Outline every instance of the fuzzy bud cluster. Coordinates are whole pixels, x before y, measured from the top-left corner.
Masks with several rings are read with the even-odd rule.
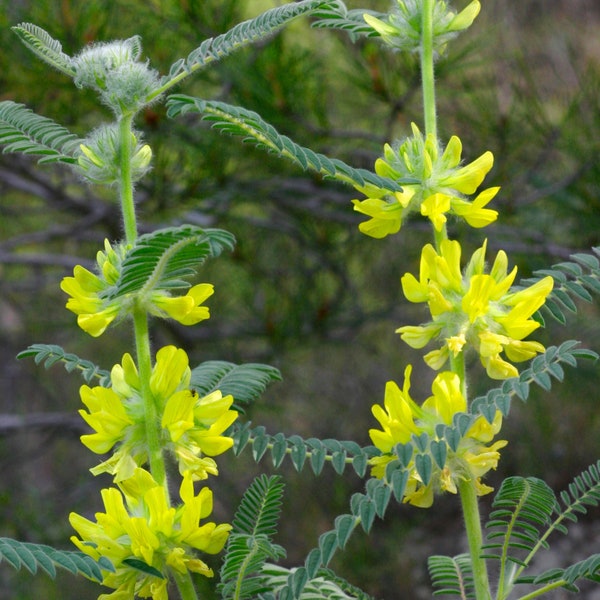
[[[74,82],[77,86],[91,88],[98,92],[103,102],[111,108],[117,116],[129,113],[134,113],[147,104],[149,95],[158,87],[158,73],[149,67],[147,62],[140,61],[142,48],[139,36],[135,36],[129,39],[100,44],[95,44],[88,47],[71,61],[75,70]]]

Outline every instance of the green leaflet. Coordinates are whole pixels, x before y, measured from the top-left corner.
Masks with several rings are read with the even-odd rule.
[[[104,558],[97,562],[82,552],[58,550],[46,545],[20,542],[9,538],[0,538],[0,561],[6,561],[16,569],[26,568],[30,573],[35,574],[39,567],[53,579],[56,575],[56,567],[64,569],[75,575],[81,575],[99,582],[103,580],[101,569],[114,572],[114,567],[108,560]]]
[[[200,113],[203,119],[211,122],[213,127],[224,133],[243,137],[245,142],[250,142],[279,156],[290,160],[304,170],[313,170],[324,176],[344,183],[361,187],[368,184],[392,191],[402,191],[400,183],[389,178],[379,176],[365,169],[356,169],[337,159],[329,158],[297,144],[286,136],[279,134],[273,126],[267,123],[256,113],[243,108],[216,101],[207,101],[183,95],[172,95],[167,102],[168,114],[171,118],[189,113]],[[410,183],[414,180],[408,180],[401,183]]]
[[[541,593],[547,585],[551,590],[561,586],[570,591],[577,591],[576,580],[586,578],[600,583],[600,554],[595,554],[566,568],[555,568],[533,575],[524,574],[538,551],[549,548],[548,538],[555,531],[568,533],[564,521],[577,521],[577,515],[586,513],[586,506],[598,506],[600,502],[600,460],[574,478],[567,491],[560,492],[560,498],[564,507],[560,506],[554,493],[543,481],[533,478],[510,477],[503,483],[494,500],[492,513],[486,527],[489,531],[487,544],[483,548],[487,553],[487,558],[500,559],[503,573],[498,598],[505,599],[515,584],[529,584],[541,586],[537,593]],[[513,570],[506,568],[508,561],[518,566]]]
[[[39,58],[65,74],[72,77],[75,75],[75,70],[72,64],[72,59],[62,51],[62,45],[48,34],[45,30],[40,27],[30,23],[22,23],[12,28],[23,44]]]
[[[354,441],[340,441],[332,439],[321,440],[314,438],[302,439],[298,434],[287,437],[280,433],[273,435],[268,434],[263,426],[252,428],[250,423],[235,423],[228,434],[234,439],[234,452],[239,455],[249,444],[252,450],[253,457],[258,463],[269,451],[275,467],[280,466],[286,456],[289,456],[296,470],[301,471],[307,463],[316,475],[321,473],[325,462],[330,462],[335,471],[339,474],[343,473],[347,465],[351,465],[357,474],[361,477],[365,475],[369,458],[380,452],[372,446],[362,448]]]
[[[253,598],[259,593],[270,589],[260,572],[267,559],[277,559],[285,556],[285,550],[270,540],[277,530],[284,487],[279,476],[259,475],[246,491],[234,516],[233,528],[228,541],[224,560],[221,570],[221,580],[219,587],[222,597],[240,599]]]
[[[3,152],[40,155],[39,163],[49,163],[53,162],[74,163],[78,160],[73,156],[83,141],[64,127],[59,125],[49,118],[38,115],[24,105],[9,101],[0,102],[0,145],[4,146]]]
[[[549,275],[553,278],[555,283],[553,291],[549,295],[543,307],[538,311],[538,315],[543,322],[543,315],[549,316],[565,325],[569,313],[578,313],[576,301],[582,301],[589,302],[593,301],[593,295],[600,294],[600,248],[596,247],[591,249],[594,254],[577,253],[570,256],[572,260],[556,264],[548,269],[542,269],[534,272],[533,277],[523,280],[520,285],[527,286],[532,284]]]
[[[321,8],[327,8],[335,11],[336,7],[343,7],[343,3],[338,0],[304,0],[297,2],[289,3],[269,10],[254,18],[240,23],[225,33],[206,40],[186,57],[178,60],[171,66],[169,74],[162,78],[159,88],[148,100],[150,100],[167,90],[198,69],[220,60],[241,48],[264,39],[275,33],[293,19]]]
[[[223,396],[231,394],[234,398],[236,409],[243,411],[239,404],[249,404],[256,400],[265,390],[270,383],[281,380],[281,375],[278,369],[265,364],[251,363],[239,365],[224,361],[205,361],[192,370],[190,385],[202,396],[207,395],[216,390],[220,390]]]
[[[74,354],[65,352],[60,346],[52,344],[33,344],[18,354],[16,358],[20,359],[32,357],[37,365],[43,363],[46,370],[58,362],[62,363],[68,372],[79,371],[81,375],[87,383],[91,383],[94,379],[98,379],[98,384],[104,387],[110,386],[110,373],[100,368],[90,361],[80,358]]]
[[[216,257],[224,250],[231,250],[234,245],[234,237],[228,232],[217,229],[203,229],[188,225],[163,229],[139,237],[134,246],[127,253],[122,263],[120,276],[108,295],[109,299],[135,293],[146,294],[153,290],[181,288],[190,285],[182,279],[195,274],[195,269],[210,257]]]
[[[464,600],[475,600],[475,591],[473,581],[472,568],[470,558],[468,554],[461,554],[453,557],[437,555],[430,556],[428,560],[428,569],[431,581],[435,589],[434,596],[447,594],[448,595],[459,596]]]
[[[338,29],[346,32],[352,41],[356,41],[360,37],[378,37],[381,35],[365,22],[363,15],[366,13],[381,19],[386,17],[386,14],[375,11],[362,9],[341,10],[336,8],[319,10],[315,15],[317,19],[311,26],[318,28]]]

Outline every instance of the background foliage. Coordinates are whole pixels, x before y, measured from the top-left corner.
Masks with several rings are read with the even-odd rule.
[[[381,399],[386,380],[399,377],[407,361],[418,360],[393,332],[399,323],[419,322],[418,309],[401,303],[399,277],[414,269],[427,232],[412,227],[409,234],[375,242],[359,235],[351,206],[352,190],[316,177],[209,129],[195,118],[168,120],[163,105],[147,110],[138,124],[155,152],[154,170],[138,187],[141,229],[188,223],[231,230],[239,240],[235,252],[204,267],[201,280],[216,283],[209,322],[191,330],[161,322],[153,332],[155,345],[181,344],[195,361],[267,362],[281,369],[285,382],[272,386],[248,417],[270,430],[309,437],[351,439],[366,445],[371,403]],[[523,0],[488,1],[474,27],[454,45],[437,70],[441,136],[460,135],[468,161],[489,148],[497,159],[488,184],[501,184],[499,224],[495,226],[493,249],[504,247],[518,262],[522,276],[600,244],[600,45],[600,8],[594,0]],[[60,167],[37,168],[34,163],[8,154],[0,158],[0,452],[0,535],[68,548],[68,512],[93,512],[94,488],[106,483],[88,476],[93,459],[79,448],[83,423],[77,415],[79,379],[56,367],[46,372],[29,361],[15,362],[14,355],[33,342],[57,343],[85,358],[99,351],[104,368],[121,359],[119,331],[94,342],[75,327],[57,283],[77,263],[91,262],[103,238],[120,238],[117,208],[99,189],[89,189]],[[250,108],[296,142],[359,167],[371,167],[385,141],[404,135],[420,113],[417,60],[386,53],[372,40],[353,44],[342,34],[309,29],[304,19],[264,45],[247,49],[188,80],[183,92]],[[72,54],[87,42],[142,35],[146,55],[161,72],[205,39],[278,3],[273,0],[61,1],[1,2],[0,7],[0,96],[26,104],[82,134],[107,118],[92,96],[75,89],[71,81],[34,60],[10,32],[10,26],[28,20],[48,30]],[[507,474],[543,476],[556,490],[597,458],[600,429],[595,365],[584,365],[548,394],[534,393],[526,406],[516,404],[496,482]],[[459,504],[445,497],[432,512],[403,507],[394,509],[369,539],[358,533],[333,566],[375,596],[428,598],[424,558],[429,553],[460,552],[451,518]],[[297,564],[362,484],[349,470],[343,478],[326,468],[322,476],[286,472],[282,529],[276,541],[288,549],[289,564]],[[94,598],[97,589],[65,573],[54,584],[41,575],[26,585],[9,567],[0,566],[0,598]],[[245,453],[220,459],[217,518],[230,519],[244,488],[258,472],[273,470],[266,459],[259,466]],[[565,327],[551,324],[545,341],[575,338],[598,350],[600,335],[597,307],[584,305]],[[471,232],[460,242],[476,247],[481,240]],[[424,397],[429,381],[416,385],[415,397]],[[387,10],[387,1],[372,0],[368,8]],[[472,382],[473,389],[484,393],[484,382]],[[365,4],[348,1],[351,9]]]

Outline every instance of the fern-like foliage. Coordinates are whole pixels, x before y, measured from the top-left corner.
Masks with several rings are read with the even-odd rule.
[[[220,390],[223,395],[232,395],[234,399],[234,406],[239,412],[244,412],[242,406],[254,402],[265,390],[269,384],[282,379],[279,370],[266,364],[252,363],[237,365],[227,361],[206,361],[192,370],[190,385],[202,396],[207,395],[216,390]]]
[[[213,127],[223,133],[243,137],[245,142],[249,142],[279,156],[290,160],[304,170],[313,170],[325,177],[335,179],[344,183],[361,187],[369,185],[393,191],[401,191],[401,183],[410,183],[415,181],[410,179],[400,182],[385,177],[381,177],[365,169],[356,169],[337,159],[329,158],[297,144],[286,136],[282,135],[271,125],[267,123],[255,112],[239,107],[216,101],[208,101],[184,95],[172,95],[167,102],[169,116],[174,117],[189,113],[200,113],[203,119],[211,122]]]
[[[498,558],[503,564],[508,561],[524,566],[528,563],[542,536],[542,532],[549,527],[558,506],[554,492],[545,482],[536,478],[508,477],[502,484],[493,502],[493,510],[486,525],[490,532],[487,537],[490,543],[485,544],[486,558]],[[541,546],[548,548],[547,542],[543,541]]]
[[[232,250],[234,245],[234,237],[228,232],[217,229],[203,229],[189,225],[163,229],[139,237],[132,248],[128,251],[122,263],[120,276],[108,295],[110,299],[133,293],[146,294],[154,290],[182,288],[190,286],[183,278],[195,275],[195,270],[206,258],[218,256],[225,249]]]
[[[334,529],[320,535],[317,547],[310,551],[303,566],[291,570],[286,584],[280,591],[278,598],[288,600],[304,598],[303,594],[321,575],[332,559],[337,550],[343,550],[352,534],[359,524],[367,534],[371,529],[376,517],[383,518],[389,505],[392,495],[400,502],[404,494],[407,477],[403,467],[391,463],[392,467],[387,471],[385,479],[369,479],[366,484],[365,493],[356,493],[351,497],[350,504],[351,513],[339,515],[335,518]],[[393,476],[394,473],[404,473],[404,476],[398,477]]]
[[[257,597],[260,592],[268,591],[269,588],[261,574],[261,570],[268,559],[276,560],[286,555],[284,549],[271,541],[276,531],[279,518],[284,487],[279,476],[269,477],[262,475],[255,479],[245,493],[233,521],[233,528],[228,540],[224,561],[221,570],[221,580],[219,587],[222,597],[238,600]]]
[[[428,569],[432,583],[435,589],[434,596],[441,595],[450,595],[459,596],[463,600],[475,600],[476,596],[473,580],[472,568],[470,556],[466,554],[461,554],[454,557],[435,555],[429,557],[428,562]]]
[[[542,317],[549,316],[562,324],[566,324],[569,313],[577,313],[577,306],[575,301],[580,300],[591,302],[594,295],[600,294],[600,247],[594,247],[591,254],[577,253],[570,256],[571,260],[559,263],[548,269],[539,270],[534,272],[532,277],[523,281],[521,285],[529,285],[549,275],[553,277],[555,284],[543,307],[537,313]]]
[[[38,115],[24,105],[10,101],[2,101],[0,105],[0,145],[4,146],[3,153],[17,153],[41,156],[38,163],[46,163],[59,162],[72,164],[76,162],[74,154],[82,140],[62,126],[59,125],[49,118]]]
[[[75,70],[72,64],[72,59],[62,51],[62,45],[48,34],[45,30],[38,26],[30,23],[22,23],[12,28],[23,44],[39,58],[65,74],[72,77],[75,75]]]
[[[220,60],[241,48],[250,45],[266,38],[274,34],[292,20],[302,15],[308,14],[317,9],[323,7],[335,10],[335,7],[343,7],[343,3],[338,0],[302,0],[271,9],[254,18],[238,24],[225,33],[206,40],[185,58],[181,58],[172,65],[168,74],[161,80],[158,93],[162,93],[198,69]]]
[[[316,21],[312,23],[312,27],[319,28],[338,29],[347,32],[353,42],[361,37],[379,37],[380,34],[365,22],[363,15],[366,13],[381,19],[385,19],[386,15],[376,11],[361,9],[340,9],[340,7],[332,9],[322,9],[315,13]]]
[[[81,575],[98,582],[102,582],[103,578],[101,570],[114,571],[112,563],[104,557],[97,562],[82,552],[58,550],[46,545],[22,542],[8,538],[0,538],[0,561],[5,561],[17,570],[24,568],[34,575],[40,569],[52,578],[56,577],[56,567],[64,569],[75,575]]]
[[[579,359],[590,359],[595,360],[599,357],[596,352],[580,347],[579,341],[567,340],[559,346],[549,346],[544,353],[537,356],[531,363],[530,367],[521,371],[520,376],[503,381],[501,387],[490,390],[486,395],[473,399],[470,410],[472,420],[480,414],[484,415],[491,423],[496,410],[500,410],[505,417],[509,414],[512,398],[516,396],[524,402],[528,399],[532,382],[547,391],[551,389],[553,378],[561,382],[564,378],[564,364],[569,366],[576,367]],[[459,415],[458,419],[462,420],[466,418]],[[449,436],[456,435],[449,431]],[[470,424],[464,422],[465,426]]]
[[[33,358],[36,364],[43,364],[46,370],[57,363],[62,363],[65,369],[69,372],[79,371],[86,383],[90,383],[94,380],[98,380],[99,385],[106,387],[110,386],[110,373],[100,368],[90,361],[80,358],[74,354],[65,352],[60,346],[52,344],[33,344],[21,352],[17,356],[18,359],[29,358]]]
[[[299,596],[300,600],[373,600],[371,596],[336,575],[331,570],[323,569],[318,576],[305,584]],[[263,568],[262,573],[273,591],[257,595],[260,600],[281,600],[294,597],[286,591],[286,583],[296,570],[267,563]]]
[[[484,546],[487,558],[500,559],[501,563],[500,585],[497,598],[502,599],[507,598],[515,584],[528,584],[539,586],[537,594],[560,587],[573,591],[579,591],[574,582],[584,578],[600,583],[600,555],[595,554],[566,568],[555,567],[535,576],[524,574],[538,551],[549,548],[547,539],[555,531],[566,533],[567,529],[564,523],[577,521],[577,514],[585,514],[590,506],[597,507],[600,503],[600,460],[575,478],[566,491],[560,493],[562,508],[553,491],[543,481],[533,478],[513,477],[505,480],[494,500],[490,521],[485,526],[491,530],[487,540],[501,539],[500,543],[493,541]],[[514,568],[507,567],[507,563],[515,564]]]
[[[321,473],[326,462],[329,462],[338,474],[342,474],[348,465],[352,465],[356,473],[361,477],[365,475],[369,458],[380,452],[374,447],[361,448],[356,442],[331,439],[320,440],[316,438],[304,439],[297,435],[293,435],[288,437],[281,433],[270,435],[263,426],[251,427],[251,422],[241,424],[236,422],[228,433],[234,440],[234,452],[238,455],[247,447],[251,447],[252,455],[255,461],[260,461],[269,453],[275,467],[280,467],[287,455],[296,470],[300,471],[308,464],[316,475]]]

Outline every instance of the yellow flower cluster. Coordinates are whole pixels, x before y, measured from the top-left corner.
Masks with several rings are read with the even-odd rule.
[[[498,187],[486,188],[471,201],[466,198],[474,194],[493,165],[493,154],[488,151],[469,164],[461,166],[462,145],[458,137],[452,136],[443,153],[437,140],[431,135],[424,137],[417,126],[413,124],[413,135],[395,149],[386,143],[383,158],[376,160],[375,169],[377,174],[400,182],[414,179],[417,183],[404,185],[400,193],[370,185],[356,188],[369,197],[365,200],[353,200],[354,209],[371,218],[359,225],[360,231],[374,238],[382,238],[399,231],[404,220],[412,213],[418,211],[429,219],[437,231],[441,231],[446,223],[448,214],[463,218],[471,227],[482,228],[496,220],[497,212],[486,207],[499,191]]]
[[[545,349],[539,342],[522,341],[541,325],[531,317],[544,303],[553,286],[553,279],[548,276],[528,288],[510,291],[518,269],[507,272],[508,260],[505,252],[499,251],[488,273],[485,266],[486,243],[473,254],[464,271],[461,270],[461,247],[458,241],[443,240],[438,253],[431,245],[424,246],[421,256],[419,279],[407,272],[402,278],[403,293],[410,302],[427,302],[433,320],[424,325],[400,327],[397,331],[405,342],[413,348],[422,348],[433,339],[442,340],[442,347],[425,355],[425,362],[434,369],[442,369],[452,354],[455,358],[467,345],[475,348],[489,376],[495,380],[518,376],[518,370],[500,355],[504,354],[512,363],[530,359]]]
[[[387,464],[397,459],[392,449],[399,443],[408,443],[412,437],[426,433],[433,440],[439,441],[436,432],[438,424],[451,425],[455,414],[467,411],[467,402],[461,391],[460,378],[454,373],[446,371],[437,375],[432,385],[432,395],[420,406],[410,397],[410,376],[413,368],[409,365],[406,369],[403,390],[393,380],[386,384],[384,406],[374,405],[372,411],[382,429],[370,429],[369,434],[374,445],[383,453],[371,459],[372,475],[380,478],[384,477]],[[409,474],[404,501],[419,507],[427,508],[432,505],[435,493],[443,491],[457,493],[457,483],[461,480],[474,479],[478,495],[484,495],[493,489],[481,483],[481,478],[490,470],[496,468],[500,457],[498,450],[508,443],[502,439],[488,445],[500,430],[503,416],[497,410],[492,424],[482,416],[478,417],[460,441],[455,452],[447,444],[447,457],[444,467],[440,468],[433,459],[433,472],[430,480],[426,485],[417,471],[413,458],[408,466]]]
[[[113,247],[106,239],[104,251],[99,251],[97,255],[98,276],[80,265],[74,268],[73,277],[65,277],[61,283],[61,289],[70,296],[65,307],[76,314],[79,327],[94,337],[100,336],[115,319],[127,316],[135,306],[142,307],[150,314],[164,318],[170,317],[185,325],[192,325],[209,318],[209,308],[200,305],[214,293],[212,284],[199,284],[193,287],[183,296],[173,297],[167,290],[153,290],[143,297],[135,294],[114,297],[112,292],[117,284],[121,271],[121,265],[129,248],[125,243]]]
[[[187,354],[173,346],[166,346],[158,351],[149,384],[150,392],[161,419],[162,446],[173,455],[179,466],[180,473],[195,480],[204,479],[210,474],[219,474],[213,458],[231,448],[234,440],[221,434],[237,419],[238,412],[230,409],[234,399],[230,395],[223,397],[219,390],[202,397],[189,388],[191,374]],[[107,472],[115,476],[115,481],[122,481],[132,476],[138,466],[144,465],[148,460],[144,408],[139,373],[130,354],[124,354],[121,364],[115,365],[111,372],[112,388],[81,386],[80,396],[87,409],[78,411],[95,432],[81,437],[82,443],[96,454],[104,454],[117,447],[110,458],[93,469],[94,474]]]
[[[95,523],[76,513],[70,513],[69,521],[80,537],[73,536],[71,540],[81,551],[95,559],[108,558],[114,566],[114,571],[103,570],[103,584],[114,589],[113,593],[100,595],[99,600],[129,600],[135,597],[168,600],[167,586],[169,572],[184,574],[189,571],[212,577],[213,571],[193,553],[194,549],[211,555],[221,552],[232,526],[213,522],[199,523],[212,513],[212,492],[206,487],[195,495],[191,474],[185,475],[180,488],[181,504],[176,508],[169,505],[168,490],[158,484],[147,471],[137,468],[129,479],[119,483],[119,489],[111,488],[101,491],[105,512],[96,513]],[[145,568],[139,568],[140,561]]]

